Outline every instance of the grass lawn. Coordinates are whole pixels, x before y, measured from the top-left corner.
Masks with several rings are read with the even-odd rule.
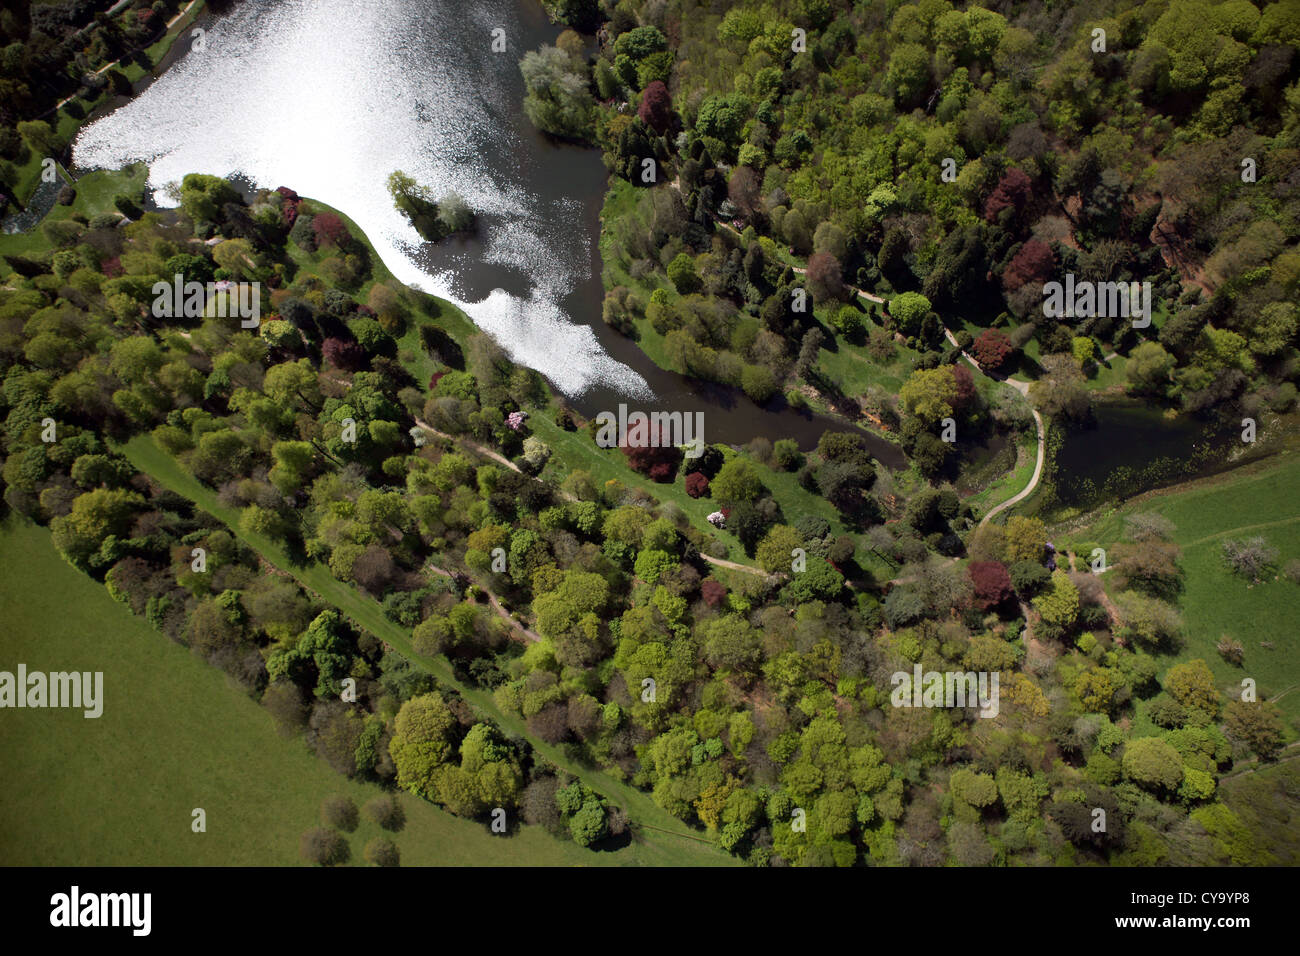
[[[1093,543],[1108,548],[1122,536],[1125,515],[1156,511],[1176,525],[1175,540],[1182,548],[1185,585],[1180,601],[1187,635],[1186,645],[1175,658],[1162,658],[1163,667],[1199,657],[1207,662],[1225,696],[1239,696],[1242,678],[1254,678],[1262,701],[1282,695],[1277,704],[1290,722],[1300,721],[1300,656],[1297,652],[1296,622],[1300,617],[1300,587],[1274,572],[1255,585],[1229,571],[1221,556],[1223,539],[1263,536],[1279,553],[1278,568],[1300,556],[1300,505],[1294,492],[1300,485],[1300,454],[1292,451],[1221,475],[1157,492],[1106,514],[1081,531],[1068,536],[1086,556]],[[1231,666],[1216,652],[1215,645],[1224,634],[1238,639],[1245,648],[1244,667]],[[1288,740],[1297,737],[1296,727],[1288,727]]]
[[[991,508],[1021,492],[1028,484],[1032,477],[1036,461],[1036,434],[1031,433],[1020,436],[1018,442],[1016,467],[974,494],[962,501],[973,506],[976,516],[982,516]]]
[[[20,661],[33,670],[90,670],[104,673],[104,713],[95,720],[71,710],[6,710],[0,757],[7,778],[0,796],[0,865],[291,865],[297,863],[299,834],[319,823],[319,804],[330,794],[347,794],[360,806],[383,791],[377,785],[348,781],[312,754],[300,740],[280,737],[269,715],[221,673],[147,625],[59,556],[46,529],[12,519],[0,526],[0,603],[5,619],[3,669],[13,672]],[[399,847],[404,865],[587,865],[660,861],[665,854],[638,846],[612,853],[594,853],[528,826],[509,836],[491,834],[484,824],[457,818],[407,793],[397,793],[407,814],[404,829],[390,836]],[[363,814],[361,827],[349,836],[353,864],[363,864],[364,843],[383,832]],[[206,810],[206,833],[191,832],[191,811],[198,806]]]
[[[115,211],[112,198],[119,193],[137,194],[143,191],[148,173],[148,168],[141,163],[119,170],[97,170],[86,173],[76,183],[77,196],[72,206],[54,205],[41,223],[70,219],[75,213],[91,219],[98,215]],[[18,255],[30,258],[39,258],[52,250],[52,246],[38,225],[29,231],[0,236],[0,255]],[[0,258],[0,278],[14,271]]]
[[[489,692],[457,682],[446,659],[425,657],[414,653],[409,632],[386,618],[378,602],[332,576],[322,563],[295,563],[278,544],[265,536],[246,533],[239,528],[238,511],[218,504],[216,494],[187,473],[147,435],[138,436],[120,449],[139,469],[226,524],[237,537],[278,568],[286,572],[360,626],[393,646],[413,663],[431,673],[442,685],[454,688],[482,714],[494,720],[506,732],[529,738],[537,754],[576,776],[626,809],[632,820],[669,831],[645,833],[644,844],[634,849],[641,861],[661,865],[720,865],[740,862],[698,839],[698,834],[657,806],[646,794],[598,770],[578,766],[557,747],[530,739],[522,718],[500,711]]]

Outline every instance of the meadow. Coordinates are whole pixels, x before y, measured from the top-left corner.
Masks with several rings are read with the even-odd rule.
[[[1300,484],[1300,454],[1289,451],[1220,475],[1156,491],[1112,509],[1079,530],[1072,530],[1056,540],[1083,557],[1095,546],[1110,549],[1123,535],[1127,515],[1152,512],[1161,514],[1175,525],[1174,541],[1181,547],[1184,586],[1178,602],[1186,625],[1186,643],[1175,657],[1161,657],[1161,676],[1173,664],[1197,658],[1207,661],[1223,694],[1239,695],[1243,678],[1255,679],[1260,700],[1275,700],[1290,723],[1288,739],[1296,738],[1295,722],[1300,721],[1300,654],[1296,654],[1296,622],[1300,617],[1300,587],[1280,573],[1289,560],[1300,558],[1300,506],[1294,491]],[[1262,536],[1279,554],[1275,567],[1256,584],[1231,572],[1223,559],[1223,540]],[[1224,635],[1240,640],[1246,650],[1242,667],[1227,663],[1214,647]],[[1106,576],[1107,588],[1113,592],[1113,577]]]

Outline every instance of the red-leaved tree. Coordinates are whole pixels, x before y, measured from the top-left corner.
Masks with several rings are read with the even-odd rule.
[[[963,409],[969,406],[976,395],[976,389],[972,372],[967,364],[962,362],[952,366],[952,375],[957,388],[955,399],[956,406]]]
[[[324,358],[337,368],[347,371],[359,371],[365,369],[369,363],[366,351],[357,343],[335,338],[327,338],[322,344],[322,351]]]
[[[1004,175],[986,202],[984,213],[986,220],[993,222],[1004,209],[1013,208],[1018,215],[1029,202],[1032,194],[1032,183],[1029,176],[1023,170],[1012,166]]]
[[[671,444],[668,436],[660,429],[656,448],[651,441],[651,431],[647,422],[629,427],[625,442],[620,447],[627,459],[629,467],[657,482],[668,482],[673,480],[684,453]]]
[[[661,135],[666,132],[672,122],[672,101],[663,81],[654,80],[645,88],[638,111],[639,116],[645,124]]]
[[[820,252],[812,255],[808,261],[806,276],[809,288],[815,301],[819,303],[843,298],[845,289],[842,277],[842,266],[836,257],[826,252]]]
[[[1040,284],[1047,282],[1055,268],[1055,258],[1051,249],[1046,243],[1036,239],[1031,239],[1023,244],[1007,266],[1003,274],[1003,284],[1007,291],[1014,291],[1029,283]]]
[[[346,226],[338,216],[331,213],[323,212],[315,217],[312,225],[319,245],[332,246],[341,246],[351,237]]]
[[[1013,350],[1010,340],[1000,329],[986,329],[977,336],[972,344],[971,353],[982,368],[989,370],[995,370],[1002,366]]]
[[[712,578],[707,578],[701,584],[700,590],[702,598],[708,606],[715,608],[719,607],[727,595],[726,588],[719,582]]]
[[[697,471],[688,473],[685,477],[685,489],[688,495],[693,498],[699,498],[707,496],[710,488],[710,483],[708,478],[702,473]]]
[[[974,588],[975,601],[981,610],[989,610],[1000,606],[1012,596],[1013,590],[1009,574],[1004,564],[997,561],[982,561],[968,564],[968,573]]]

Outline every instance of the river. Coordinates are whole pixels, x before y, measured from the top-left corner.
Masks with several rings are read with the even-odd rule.
[[[845,430],[843,421],[781,407],[759,408],[737,391],[659,370],[634,343],[603,324],[598,235],[606,175],[598,151],[553,143],[536,131],[523,113],[519,58],[559,35],[535,0],[270,0],[237,4],[226,13],[206,18],[205,50],[189,49],[188,37],[168,69],[135,99],[83,128],[74,149],[75,168],[115,168],[137,161],[148,163],[157,202],[167,204],[161,188],[190,172],[240,176],[261,187],[286,186],[348,212],[400,280],[454,301],[516,361],[538,370],[587,417],[626,402],[636,408],[705,412],[705,440],[741,444],[756,437],[793,438],[807,451],[827,428]],[[481,214],[477,237],[425,244],[392,205],[385,180],[400,168],[440,195],[454,190]],[[897,446],[863,432],[877,458],[892,468],[904,464]],[[505,30],[506,52],[491,52],[492,30]]]

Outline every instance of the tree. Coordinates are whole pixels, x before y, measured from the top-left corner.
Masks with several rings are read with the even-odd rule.
[[[907,336],[918,335],[922,321],[931,310],[931,302],[927,297],[915,292],[905,292],[890,300],[888,310],[902,333]]]
[[[1024,244],[1008,264],[1003,273],[1003,285],[1009,291],[1014,291],[1026,285],[1041,285],[1049,280],[1055,269],[1055,258],[1050,247],[1045,243],[1036,239],[1031,239]]]
[[[345,863],[349,859],[350,853],[346,839],[338,833],[322,827],[317,827],[303,833],[300,842],[300,857],[307,862],[322,866],[331,866]]]
[[[144,499],[137,493],[120,489],[98,488],[74,498],[70,513],[53,519],[50,525],[55,546],[73,564],[83,570],[96,565],[95,559],[109,543],[109,538],[127,538],[134,515],[144,504]]]
[[[400,803],[394,795],[385,794],[373,798],[367,802],[364,808],[366,815],[384,830],[395,832],[401,830],[405,821],[405,815]]]
[[[592,117],[594,105],[586,77],[575,68],[574,61],[562,50],[553,46],[543,46],[540,50],[527,52],[520,64],[526,90],[524,109],[530,120],[542,131],[563,138],[584,140],[591,137],[593,129]]]
[[[1085,419],[1091,412],[1091,400],[1081,368],[1072,355],[1050,354],[1043,356],[1041,362],[1046,374],[1030,386],[1029,397],[1041,413],[1050,418]]]
[[[749,110],[748,100],[743,94],[733,93],[725,96],[715,96],[707,98],[701,103],[697,116],[695,127],[697,133],[702,136],[712,137],[727,145],[734,145],[741,131]]]
[[[914,416],[926,427],[931,427],[943,419],[953,415],[953,404],[957,395],[957,384],[953,376],[951,366],[942,366],[932,369],[919,368],[913,371],[900,390],[899,396],[905,411]]]
[[[809,258],[806,273],[806,278],[815,302],[819,304],[843,299],[845,294],[841,262],[829,252],[816,252]]]
[[[1267,569],[1274,565],[1278,558],[1278,550],[1269,545],[1263,537],[1258,536],[1247,539],[1225,539],[1222,546],[1225,560],[1233,572],[1257,582]]]
[[[806,570],[797,573],[784,592],[796,603],[805,603],[813,601],[836,601],[842,596],[845,584],[844,576],[825,559],[815,555],[809,555]]]
[[[1220,696],[1213,674],[1203,659],[1199,658],[1172,666],[1165,677],[1164,686],[1173,698],[1187,708],[1200,711],[1211,718],[1217,717],[1220,707]]]
[[[766,491],[757,469],[744,458],[735,457],[726,462],[712,481],[711,488],[713,498],[726,508],[731,508],[743,502],[754,502]]]
[[[1130,741],[1125,747],[1121,763],[1125,775],[1138,784],[1149,789],[1171,792],[1176,790],[1182,782],[1184,774],[1182,760],[1178,753],[1170,744],[1158,738],[1146,737]]]
[[[430,241],[437,241],[445,234],[439,219],[439,206],[428,187],[422,186],[412,177],[400,170],[395,170],[390,175],[387,182],[387,187],[396,208],[405,215],[423,239]]]
[[[1270,702],[1248,702],[1240,700],[1231,700],[1225,708],[1226,728],[1229,735],[1243,742],[1263,759],[1272,760],[1282,748],[1284,727],[1280,711],[1276,705]]]
[[[661,135],[668,131],[673,119],[671,99],[664,83],[659,80],[654,80],[645,87],[638,110],[638,115],[645,124]]]
[[[1015,562],[1009,566],[1009,574],[1017,594],[1026,599],[1037,593],[1046,585],[1050,578],[1050,573],[1038,560],[1025,560]]]
[[[1153,539],[1148,539],[1129,543],[1121,543],[1114,548],[1112,561],[1121,588],[1137,587],[1154,595],[1170,595],[1177,591],[1180,583],[1181,571],[1177,563],[1181,553],[1180,548],[1172,542]]]
[[[847,516],[851,516],[857,522],[863,524],[881,520],[880,509],[877,503],[867,495],[875,476],[874,469],[870,464],[851,460],[831,460],[821,465],[816,472],[817,487],[822,496]]]
[[[774,525],[756,548],[756,559],[767,572],[788,571],[791,566],[793,549],[804,547],[804,540],[796,529],[787,525]]]
[[[1150,651],[1162,650],[1166,651],[1175,649],[1181,640],[1183,628],[1180,615],[1176,609],[1163,601],[1136,591],[1123,591],[1118,594],[1115,600],[1119,614],[1118,636],[1126,640],[1134,640]]]
[[[1026,207],[1032,198],[1033,188],[1032,181],[1024,171],[1017,167],[1009,167],[986,201],[984,211],[985,219],[990,222],[996,222],[1003,211],[1009,209],[1013,211],[1013,216],[1018,216]]]
[[[1014,351],[1011,341],[1000,329],[986,329],[975,338],[971,350],[972,355],[982,368],[991,371],[995,371],[1001,367],[1006,360]]]
[[[366,843],[363,853],[367,862],[373,866],[386,867],[394,867],[399,865],[400,855],[397,846],[390,840],[383,837],[376,837]]]
[[[712,667],[753,675],[763,660],[762,636],[741,615],[729,614],[706,622],[700,629],[705,658]]]
[[[814,326],[805,334],[801,343],[799,355],[795,365],[796,374],[807,378],[815,367],[819,357],[819,353],[825,341],[824,334],[819,327]]]
[[[1041,562],[1045,551],[1046,541],[1046,528],[1041,519],[1018,516],[1010,517],[1005,526],[1005,553],[1007,562],[1028,561]]]
[[[1131,351],[1125,372],[1131,391],[1137,394],[1159,396],[1166,394],[1171,383],[1171,374],[1177,362],[1157,341],[1143,341]]]
[[[355,803],[348,797],[344,795],[332,795],[323,802],[321,808],[322,821],[325,826],[348,832],[355,831],[359,822],[359,814]]]
[[[902,43],[895,46],[889,60],[886,71],[886,83],[893,92],[895,100],[900,108],[908,110],[919,104],[930,82],[930,57],[926,48],[916,43]]]
[[[687,252],[680,252],[667,267],[667,274],[669,279],[680,294],[685,295],[698,291],[701,287],[701,280],[697,272],[693,258]]]
[[[343,247],[350,242],[351,237],[346,225],[340,217],[332,213],[323,212],[316,215],[313,220],[313,228],[317,242],[321,247]]]
[[[1032,600],[1038,610],[1044,623],[1052,632],[1059,633],[1071,627],[1077,619],[1079,610],[1079,594],[1076,587],[1065,572],[1058,569],[1052,573],[1048,589]]]
[[[999,607],[1013,595],[1011,578],[1005,565],[998,561],[972,561],[966,568],[971,579],[977,604],[983,611]]]
[[[979,809],[991,806],[998,800],[998,790],[993,776],[986,773],[973,772],[965,767],[953,772],[949,778],[950,788],[954,798],[972,807]]]
[[[394,721],[394,732],[389,747],[397,772],[397,784],[418,795],[431,800],[437,795],[435,774],[452,755],[451,733],[456,725],[456,719],[439,693],[432,693],[410,699],[403,704]]]
[[[700,472],[694,471],[686,474],[685,479],[685,489],[688,495],[693,498],[699,498],[708,496],[710,491],[710,483],[708,478]]]

